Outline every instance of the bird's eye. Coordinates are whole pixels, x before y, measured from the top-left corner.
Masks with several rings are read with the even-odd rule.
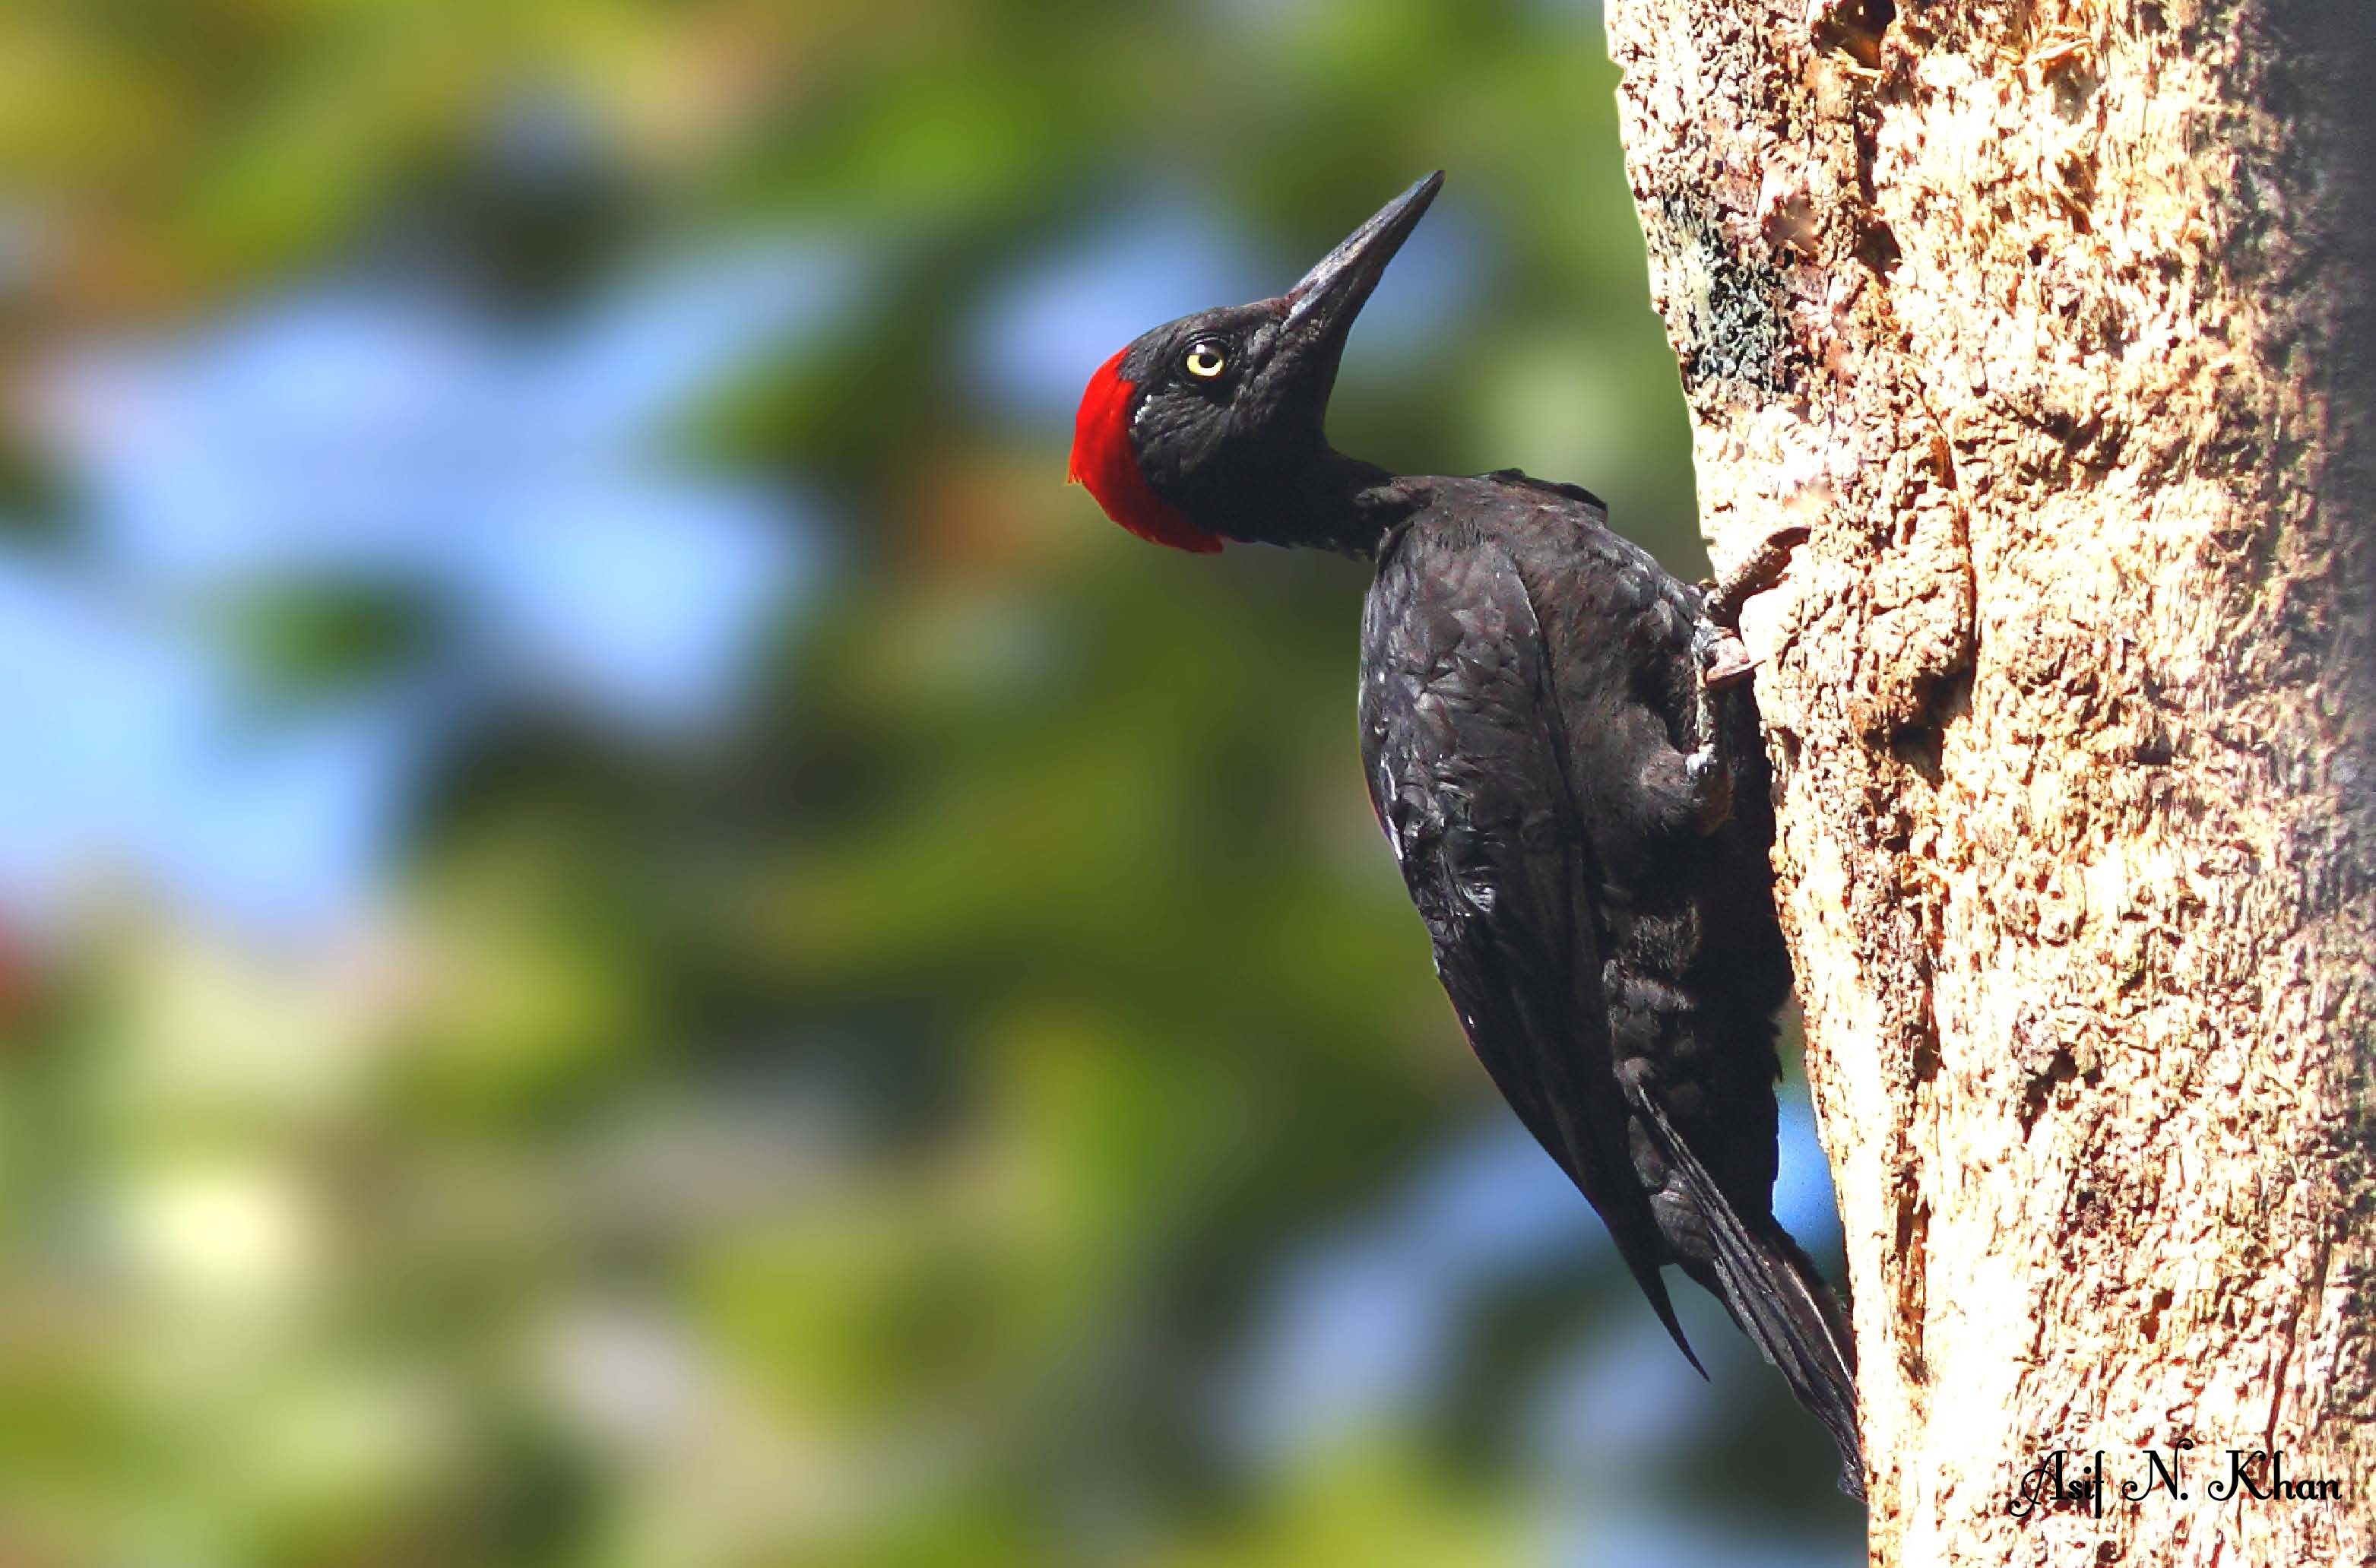
[[[1222,345],[1210,341],[1199,341],[1188,349],[1182,361],[1182,368],[1192,376],[1206,380],[1215,379],[1221,375],[1227,367],[1227,359]]]

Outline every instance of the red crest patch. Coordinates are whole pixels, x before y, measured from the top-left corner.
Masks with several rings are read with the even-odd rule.
[[[1129,424],[1135,386],[1120,374],[1124,350],[1116,352],[1092,376],[1078,410],[1068,479],[1085,485],[1111,520],[1151,542],[1198,553],[1218,552],[1223,541],[1192,524],[1182,513],[1157,495],[1143,475],[1130,442]]]

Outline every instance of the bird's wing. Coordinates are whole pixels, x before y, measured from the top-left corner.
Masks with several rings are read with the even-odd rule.
[[[1515,467],[1490,471],[1477,478],[1504,485],[1530,489],[1586,504],[1604,520],[1608,511],[1607,503],[1596,493],[1582,486],[1568,482],[1538,478]]]
[[[1436,968],[1476,1053],[1519,1117],[1595,1206],[1658,1317],[1696,1368],[1658,1271],[1666,1251],[1629,1157],[1627,1104],[1614,1071],[1600,973],[1603,944],[1590,893],[1598,878],[1567,786],[1542,631],[1515,561],[1491,542],[1453,545],[1412,537],[1390,552],[1372,588],[1364,620],[1363,744],[1371,797],[1432,940]]]

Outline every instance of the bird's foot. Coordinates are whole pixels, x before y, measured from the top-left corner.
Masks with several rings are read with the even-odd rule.
[[[1781,577],[1796,547],[1809,537],[1808,526],[1795,523],[1775,530],[1729,571],[1716,580],[1704,584],[1709,617],[1727,631],[1737,631],[1742,607],[1750,598],[1773,587]]]
[[[1706,693],[1719,692],[1740,683],[1754,673],[1757,664],[1739,637],[1727,630],[1709,642],[1702,650],[1700,679],[1701,689]]]
[[[1709,623],[1702,623],[1693,648],[1700,675],[1694,703],[1694,729],[1701,744],[1683,758],[1692,812],[1703,834],[1713,832],[1729,816],[1732,804],[1732,766],[1727,747],[1723,694],[1750,678],[1756,665],[1739,637]]]

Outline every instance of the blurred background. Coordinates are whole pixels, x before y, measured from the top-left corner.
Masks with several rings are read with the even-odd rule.
[[[1171,315],[1275,291],[1417,173],[1444,166],[1450,187],[1363,317],[1335,406],[1338,444],[1410,471],[1525,468],[1590,483],[1678,571],[1698,576],[1685,422],[1623,182],[1598,9],[1558,0],[396,4],[382,0],[18,0],[0,20],[0,1564],[749,1565],[1822,1564],[1860,1561],[1860,1513],[1831,1491],[1828,1444],[1704,1297],[1681,1288],[1710,1385],[1669,1348],[1587,1209],[1503,1111],[1463,1045],[1363,797],[1351,714],[1360,565],[1243,547],[1194,560],[1132,540],[1062,480],[1077,391],[1112,349]],[[1829,1191],[1793,1084],[1780,1212],[1835,1257]]]

